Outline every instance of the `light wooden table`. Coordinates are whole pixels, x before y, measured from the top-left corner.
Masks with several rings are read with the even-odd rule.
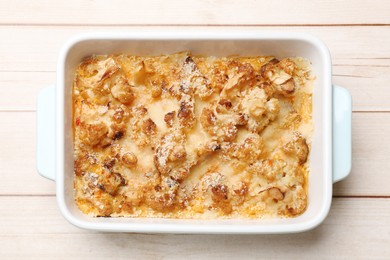
[[[32,258],[37,259],[71,258],[76,259],[190,258],[309,258],[390,259],[390,26],[390,4],[387,0],[357,1],[318,0],[304,1],[232,1],[194,0],[190,1],[156,0],[128,1],[121,0],[105,1],[56,1],[34,0],[8,1],[0,0],[0,143],[0,259]],[[289,235],[236,235],[232,236],[109,234],[93,233],[75,228],[64,220],[56,206],[54,183],[39,177],[35,167],[35,99],[39,90],[55,81],[56,61],[60,46],[71,36],[80,32],[95,31],[140,30],[177,28],[183,30],[190,30],[195,27],[207,30],[212,26],[223,26],[233,30],[279,30],[311,33],[322,39],[329,47],[333,58],[333,79],[335,83],[347,88],[353,95],[353,171],[348,179],[334,186],[334,198],[330,214],[324,223],[316,229],[305,233]]]

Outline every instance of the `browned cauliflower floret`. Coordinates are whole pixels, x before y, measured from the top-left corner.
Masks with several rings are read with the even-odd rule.
[[[155,186],[154,190],[155,190],[154,194],[152,195],[148,198],[148,202],[152,209],[161,212],[167,211],[171,211],[176,205],[176,199],[179,186],[179,183],[175,180],[169,177],[163,177],[159,185]]]
[[[288,95],[294,92],[296,87],[296,84],[294,79],[293,78],[289,78],[289,79],[282,83],[276,86],[279,86],[278,90],[282,92],[283,94]]]
[[[203,100],[208,98],[213,92],[213,89],[210,85],[207,78],[201,73],[198,67],[193,58],[186,53],[179,53],[174,55],[179,64],[176,64],[175,68],[172,69],[172,73],[170,76],[176,75],[177,79],[168,90],[171,95],[177,98],[181,98],[184,96],[189,95],[193,97],[198,97]],[[176,71],[176,67],[180,69]]]
[[[130,85],[125,78],[121,77],[116,81],[114,86],[112,86],[111,91],[112,96],[120,102],[127,105],[131,103],[134,100],[135,96],[132,89],[133,86]]]
[[[116,123],[127,123],[130,117],[130,112],[128,108],[125,105],[121,104],[120,106],[116,106],[112,108],[113,112],[111,119]]]
[[[236,61],[230,61],[229,66],[232,71],[231,75],[227,81],[220,94],[221,99],[227,99],[234,103],[241,96],[240,93],[246,89],[250,89],[256,84],[257,80],[256,74],[251,64],[247,63],[240,63]]]
[[[243,78],[244,76],[244,72],[236,74],[235,75],[228,79],[220,94],[221,98],[226,99],[232,101],[236,100],[238,95],[241,90],[241,85],[245,83],[242,82],[244,82]]]
[[[234,193],[238,196],[246,196],[248,193],[248,184],[245,182],[241,182],[239,188],[234,189]]]
[[[201,115],[200,120],[202,126],[210,135],[214,135],[216,134],[216,130],[217,118],[214,112],[209,108],[204,108],[202,111]]]
[[[122,124],[112,123],[110,129],[111,130],[109,136],[110,138],[111,136],[112,140],[118,140],[122,138],[125,135],[127,128],[126,124]]]
[[[107,93],[106,94],[103,88],[96,88],[92,89],[88,89],[80,94],[83,96],[86,101],[87,99],[90,103],[98,105],[107,105],[109,101],[109,95],[108,97],[109,92]]]
[[[230,100],[226,99],[220,99],[216,107],[216,112],[219,113],[230,113],[232,106],[232,102]]]
[[[94,206],[97,211],[96,217],[97,216],[107,217],[109,216],[114,212],[113,203],[113,196],[108,193],[101,190],[99,190],[94,193],[94,197],[90,201]]]
[[[150,118],[147,108],[142,105],[139,105],[131,108],[131,117],[127,126],[128,128],[126,134],[140,147],[145,147],[150,144],[154,148],[154,139],[158,136],[159,130],[156,123]]]
[[[178,162],[180,165],[180,161],[186,157],[186,152],[185,148],[183,144],[185,136],[183,134],[175,132],[177,133],[169,133],[162,137],[157,145],[155,154],[154,159],[154,163],[157,169],[160,173],[164,175],[168,175],[173,169],[176,171],[180,171],[180,167],[175,167]],[[175,178],[178,176],[174,176]]]
[[[262,76],[262,77],[267,78],[270,76],[271,76],[272,70],[275,65],[279,63],[279,60],[275,58],[270,59],[265,65],[262,66],[260,71]]]
[[[80,66],[78,70],[78,75],[75,80],[76,85],[77,84],[80,95],[86,100],[93,104],[102,105],[106,105],[108,104],[111,85],[111,78],[120,68],[115,62],[112,58],[103,58],[99,56],[94,56],[85,60]]]
[[[288,175],[294,176],[296,169],[287,164],[285,161],[281,160],[275,160],[265,159],[267,160],[258,161],[254,163],[253,164],[250,168],[253,172],[259,175],[267,180],[267,182],[273,182],[279,180]]]
[[[280,109],[278,100],[274,98],[267,100],[267,97],[263,89],[258,88],[254,88],[247,93],[242,100],[239,105],[239,109],[249,116],[248,121],[246,125],[247,129],[253,132],[260,132],[267,126],[276,118],[278,114]]]
[[[236,115],[232,114],[229,118],[225,117],[217,118],[216,114],[209,108],[204,108],[200,118],[201,124],[204,130],[209,134],[216,137],[220,142],[225,141],[230,142],[235,140],[237,136],[238,132],[237,126],[245,124],[246,119],[244,115]]]
[[[273,187],[267,190],[267,191],[270,197],[276,202],[280,201],[284,199],[284,195],[279,188],[275,187]]]
[[[98,160],[93,154],[87,153],[87,154],[80,156],[78,156],[74,163],[74,172],[76,176],[82,176],[87,172],[90,167],[92,167],[97,164]]]
[[[184,94],[181,99],[180,102],[180,107],[178,112],[177,113],[177,117],[179,120],[180,127],[187,129],[191,128],[195,122],[196,120],[194,110],[194,103],[193,98],[189,95]]]
[[[296,64],[289,58],[284,58],[286,59],[282,59],[278,64],[285,72],[291,75],[292,75],[296,67]]]
[[[290,215],[294,216],[303,213],[306,208],[307,204],[306,202],[307,200],[307,195],[304,188],[299,185],[295,187],[295,188],[287,190],[284,195],[284,200],[283,200],[287,205],[279,211],[283,214]]]
[[[81,123],[80,126],[80,140],[83,140],[83,143],[90,146],[94,146],[97,145],[104,140],[107,136],[109,129],[105,123],[101,122],[93,124],[89,124]]]
[[[225,176],[218,172],[207,172],[202,178],[201,182],[203,186],[203,191],[206,196],[210,196],[212,204],[207,203],[203,206],[207,207],[211,207],[216,208],[220,210],[225,214],[230,214],[233,208],[232,207],[230,199],[231,199],[231,195],[229,191],[229,188],[225,182]]]
[[[309,152],[309,148],[306,142],[306,139],[300,135],[302,134],[296,133],[290,141],[286,143],[283,147],[283,151],[288,155],[292,155],[293,157],[298,159],[299,164],[304,164],[307,160],[308,154]]]
[[[239,159],[239,160],[248,164],[258,161],[263,153],[264,147],[264,143],[260,136],[256,135],[251,135],[253,136],[248,137],[241,143],[234,143],[230,145],[226,148],[222,150],[223,154],[229,158],[234,158]]]
[[[236,205],[240,205],[245,202],[245,200],[249,192],[249,187],[247,182],[241,182],[243,181],[239,182],[236,188],[234,188],[233,193]]]
[[[276,88],[268,81],[263,81],[265,82],[261,82],[258,86],[259,88],[263,89],[266,95],[266,96],[271,97],[275,94],[276,90]]]
[[[291,60],[283,60],[280,62],[276,59],[274,59],[262,66],[261,71],[262,76],[272,82],[276,88],[277,92],[283,95],[287,96],[291,94],[295,91],[296,86],[295,81],[292,75],[293,71],[294,71],[295,65]]]
[[[289,186],[272,186],[261,191],[258,193],[263,201],[268,204],[273,202],[279,204],[276,206],[279,214],[287,215],[292,216],[301,214],[305,209],[307,205],[306,201],[307,197],[305,190],[301,184],[296,184]]]
[[[93,197],[94,203],[99,203],[103,202],[99,199],[102,197],[108,198],[104,194],[115,196],[121,186],[125,186],[126,182],[125,178],[119,173],[115,172],[111,172],[111,171],[105,168],[96,168],[98,172],[88,172],[82,177],[84,184],[83,190],[85,197],[89,198]],[[110,205],[111,200],[105,201],[109,203],[105,203],[101,208],[98,204],[98,208],[102,209]]]
[[[98,183],[98,187],[102,190],[112,195],[114,195],[117,193],[118,189],[120,186],[124,186],[126,184],[126,180],[124,178],[120,173],[114,172],[104,171],[104,172],[100,177],[99,175]]]
[[[217,184],[212,187],[211,190],[213,194],[213,200],[217,202],[221,201],[229,199],[228,198],[228,187],[226,185],[222,184]]]
[[[93,86],[103,82],[104,80],[109,78],[120,69],[120,68],[112,58],[107,58],[101,59],[102,56],[92,56],[83,61],[83,62],[80,66],[80,70],[81,70],[80,74],[84,76],[83,81],[87,84],[85,85]]]
[[[195,95],[199,96],[202,100],[207,98],[212,94],[213,90],[209,85],[209,84],[206,79],[201,73],[198,67],[191,56],[188,56],[185,60],[183,65],[182,76],[182,86],[185,88],[189,88],[193,91]]]

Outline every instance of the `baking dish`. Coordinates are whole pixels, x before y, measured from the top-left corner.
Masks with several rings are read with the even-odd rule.
[[[314,228],[324,220],[329,211],[332,198],[332,184],[348,176],[351,169],[351,96],[345,89],[332,85],[331,60],[329,52],[325,45],[315,37],[305,34],[255,31],[247,32],[212,31],[204,32],[197,31],[185,32],[180,31],[160,32],[100,33],[83,34],[70,39],[62,49],[58,60],[56,85],[42,90],[37,99],[37,163],[38,171],[42,176],[56,181],[57,202],[62,213],[69,222],[79,227],[91,230],[118,232],[185,233],[282,233],[301,232]],[[308,208],[303,214],[295,218],[269,219],[190,220],[137,218],[93,218],[82,214],[74,203],[73,180],[72,93],[72,85],[75,69],[83,58],[92,54],[129,53],[137,55],[154,55],[177,52],[187,50],[195,54],[222,56],[237,54],[244,56],[273,55],[277,57],[296,56],[305,57],[311,61],[316,80],[313,92],[313,120],[315,128],[310,156],[310,171],[308,189]]]

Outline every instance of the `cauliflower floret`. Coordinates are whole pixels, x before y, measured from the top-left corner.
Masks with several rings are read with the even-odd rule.
[[[123,78],[120,78],[120,79],[116,81],[114,86],[111,89],[111,93],[113,97],[123,104],[127,105],[131,103],[134,99],[134,94],[132,90],[132,86],[128,84],[127,80]]]
[[[101,122],[93,124],[89,124],[81,123],[80,128],[80,140],[83,140],[84,144],[91,146],[93,146],[97,145],[106,138],[109,131],[109,129],[105,123]]]
[[[272,82],[275,87],[277,92],[282,95],[288,96],[294,92],[296,88],[296,84],[292,74],[295,68],[295,64],[290,60],[284,60],[280,61],[276,59],[272,59],[271,61],[261,67],[261,75],[266,79]]]
[[[184,145],[185,137],[182,133],[178,132],[172,132],[163,136],[159,141],[156,148],[154,159],[154,163],[157,169],[162,175],[166,176],[168,175],[177,180],[182,179],[188,172],[191,164],[190,160],[182,162],[187,156],[187,152]]]
[[[283,146],[283,152],[287,154],[288,155],[293,155],[293,158],[297,158],[299,163],[300,164],[304,164],[307,160],[308,155],[309,151],[309,148],[306,142],[306,140],[301,134],[297,133],[296,132],[292,139]]]
[[[264,90],[259,88],[254,88],[248,92],[242,100],[239,106],[242,111],[249,116],[248,120],[247,129],[253,132],[260,132],[276,118],[278,114],[280,109],[278,100],[274,98],[267,100],[266,94]]]

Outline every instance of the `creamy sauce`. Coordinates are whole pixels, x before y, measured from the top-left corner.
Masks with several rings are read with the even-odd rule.
[[[91,57],[82,63],[76,73],[73,97],[74,104],[75,160],[75,199],[81,211],[92,216],[188,218],[244,218],[289,217],[298,215],[305,211],[307,203],[308,158],[313,130],[312,117],[312,99],[313,79],[308,62],[301,58],[288,58],[278,61],[270,57],[212,57],[192,56],[187,52],[153,57],[144,57],[119,55]]]

